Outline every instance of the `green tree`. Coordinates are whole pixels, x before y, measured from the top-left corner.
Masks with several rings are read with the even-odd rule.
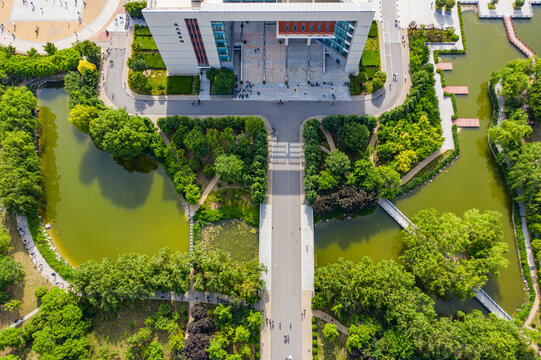
[[[237,343],[248,342],[250,336],[250,332],[247,328],[242,325],[240,325],[235,329],[234,342]]]
[[[42,176],[40,170],[40,161],[34,149],[34,141],[32,137],[23,131],[11,131],[6,133],[5,139],[1,142],[0,157],[0,197],[2,204],[8,211],[20,214],[30,213],[36,210],[37,203],[37,199],[43,195],[43,191],[41,186],[42,180]]]
[[[231,312],[231,306],[226,306],[222,304],[220,304],[214,309],[213,313],[214,317],[214,321],[219,328],[220,328],[227,324],[231,321],[232,317]]]
[[[443,9],[443,8],[446,4],[447,1],[445,0],[436,0],[436,8],[439,10]]]
[[[344,176],[344,174],[350,170],[351,163],[348,156],[344,153],[339,150],[335,150],[329,154],[325,160],[325,165],[327,170],[329,170],[332,175],[338,177]]]
[[[142,71],[133,71],[129,74],[128,81],[129,79],[130,88],[140,91],[145,91],[149,82],[148,78],[146,77]]]
[[[351,122],[346,124],[344,133],[342,139],[342,144],[346,150],[360,152],[364,150],[368,144],[370,136],[370,132],[366,126],[362,124],[355,122]]]
[[[22,305],[21,301],[19,300],[11,300],[4,304],[3,305],[4,310],[8,311],[12,314],[15,309],[20,309]]]
[[[190,184],[185,187],[186,200],[189,204],[194,205],[198,203],[201,197],[201,191],[199,187],[194,184]]]
[[[201,157],[205,156],[209,150],[205,143],[205,137],[199,127],[195,127],[187,133],[185,137],[183,142],[185,147],[190,151],[197,153]]]
[[[143,16],[142,11],[147,5],[146,1],[142,0],[138,0],[136,1],[130,1],[125,4],[124,3],[124,7],[129,14],[131,18],[142,18]]]
[[[402,231],[402,238],[405,245],[405,249],[401,257],[408,269],[419,278],[423,285],[429,291],[446,298],[452,295],[456,295],[461,298],[469,298],[475,296],[475,290],[487,283],[489,274],[497,274],[499,267],[506,266],[508,262],[503,255],[507,250],[506,244],[502,242],[503,238],[503,231],[501,221],[501,214],[493,211],[480,212],[476,209],[468,210],[462,219],[451,213],[439,214],[435,209],[421,210],[412,220],[415,226]]]
[[[0,351],[4,351],[6,348],[19,349],[24,345],[24,341],[22,337],[23,333],[22,328],[8,327],[0,332]]]
[[[256,335],[260,333],[262,324],[263,324],[263,318],[261,312],[257,311],[253,312],[255,311],[250,310],[250,312],[247,318],[246,319],[246,325],[247,327],[250,331],[252,335]]]
[[[261,133],[266,134],[266,131],[264,122],[261,118],[253,116],[249,116],[245,121],[245,130],[252,138],[256,136],[257,134]]]
[[[159,342],[155,341],[154,341],[149,344],[149,345],[146,350],[147,355],[144,359],[151,360],[163,360],[163,355],[164,351],[163,348]]]
[[[489,133],[490,138],[507,150],[514,150],[518,148],[522,145],[522,139],[528,135],[532,132],[532,128],[524,122],[513,121],[509,120],[504,120],[498,125],[494,126],[490,128]],[[523,110],[516,110],[519,111]]]
[[[234,73],[230,70],[225,68],[220,68],[217,72],[213,80],[214,89],[217,95],[227,95],[232,94],[235,83],[235,77]]]
[[[338,329],[337,331],[337,326],[332,324],[326,323],[322,331],[323,334],[327,339],[332,340],[336,338],[339,334]]]
[[[396,170],[390,166],[380,166],[376,168],[376,173],[378,178],[381,179],[382,184],[382,188],[380,194],[382,197],[391,199],[396,195],[401,184],[400,178],[400,174]]]
[[[98,67],[101,57],[101,48],[97,44],[93,42],[88,40],[81,41],[76,41],[74,44],[74,48],[83,56],[89,61]]]
[[[114,157],[118,157],[122,159],[129,159],[141,153],[149,144],[150,137],[153,131],[149,120],[138,116],[131,116],[123,109],[113,110],[109,109],[100,112],[98,117],[90,122],[90,133],[98,147],[108,152]]]
[[[318,183],[319,187],[319,190],[329,190],[335,188],[339,183],[339,177],[333,175],[330,171],[326,170],[323,170],[317,178]]]
[[[346,346],[350,353],[357,349],[362,349],[367,346],[369,342],[374,336],[378,330],[377,326],[371,323],[367,323],[356,326],[355,324],[351,325],[348,331],[348,337],[346,342]]]
[[[210,360],[220,360],[224,359],[227,355],[227,351],[222,347],[224,347],[223,338],[215,336],[210,339],[210,343],[208,348],[205,350],[208,352]]]
[[[28,135],[33,136],[37,128],[37,121],[35,117],[35,110],[37,107],[37,98],[25,87],[20,88],[14,87],[9,87],[1,94],[0,101],[0,139],[5,138],[9,132],[19,130],[25,131]]]
[[[74,108],[70,110],[70,116],[68,119],[72,125],[73,125],[80,131],[86,133],[90,133],[90,122],[98,117],[99,113],[98,109],[92,106],[83,105],[77,104]]]
[[[142,72],[148,69],[148,66],[144,59],[140,56],[137,56],[133,57],[133,56],[128,59],[128,65],[129,69],[135,72]]]
[[[533,120],[537,122],[541,122],[541,74],[539,74],[530,87],[528,91],[528,98],[529,110]]]
[[[446,0],[445,6],[445,10],[449,13],[456,4],[456,0]]]
[[[50,56],[54,55],[57,51],[57,49],[53,42],[47,42],[43,47],[44,51]]]
[[[27,51],[28,58],[29,57],[35,57],[39,56],[39,55],[36,49],[32,47]]]
[[[217,157],[214,165],[216,173],[222,177],[226,182],[231,183],[235,182],[239,180],[243,170],[244,166],[243,161],[239,159],[235,154],[229,155],[223,154]]]
[[[4,254],[5,256],[10,250],[11,252],[12,248],[10,244],[11,242],[11,237],[6,231],[3,227],[0,226],[0,254]]]

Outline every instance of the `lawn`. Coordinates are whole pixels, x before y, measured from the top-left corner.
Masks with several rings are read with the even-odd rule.
[[[138,43],[141,47],[141,50],[146,51],[157,51],[158,49],[156,44],[152,36],[135,36],[134,41],[134,42]]]
[[[361,59],[361,67],[372,66],[379,66],[380,64],[380,59],[379,50],[369,50],[365,49],[363,52]]]
[[[199,93],[199,77],[195,76],[167,76],[167,72],[164,70],[149,70],[148,79],[151,84],[152,84],[153,88],[151,92],[152,95],[175,94],[190,95]],[[159,85],[164,84],[164,91],[159,90]]]
[[[136,36],[152,36],[152,35],[149,28],[146,26],[141,26],[137,24],[135,24],[134,28],[134,32]]]
[[[154,315],[162,304],[170,304],[174,311],[178,312],[180,316],[178,323],[181,329],[185,330],[187,319],[187,303],[151,300],[137,302],[117,312],[118,314],[98,312],[92,320],[93,326],[92,331],[87,335],[91,343],[96,351],[101,348],[106,348],[114,351],[118,351],[122,359],[124,353],[127,348],[126,339],[130,336],[137,332],[140,328],[145,327],[145,319]],[[158,330],[153,330],[153,340],[157,341],[164,347],[164,353],[167,359],[170,352],[167,332]],[[98,359],[97,354],[93,354],[93,359]]]
[[[161,56],[158,52],[154,53],[140,53],[139,56],[141,56],[145,61],[149,69],[166,69],[164,62]]]
[[[371,27],[363,52],[359,65],[359,73],[362,72],[366,73],[368,80],[361,85],[358,75],[350,77],[351,84],[350,87],[350,91],[351,95],[370,94],[373,92],[372,81],[376,72],[381,69],[381,65],[380,48],[378,32],[378,25],[376,21],[373,21]]]
[[[249,191],[236,188],[220,188],[223,186],[221,182],[218,182],[217,186],[209,195],[196,215],[196,219],[200,219],[207,222],[214,222],[222,220],[237,218],[242,220],[255,227],[259,227],[259,205],[254,205],[251,200]],[[207,210],[204,215],[200,210]]]
[[[8,311],[0,310],[0,326],[3,328],[13,323],[16,318],[18,320],[38,307],[37,300],[34,294],[35,289],[41,286],[53,286],[39,272],[34,265],[24,246],[23,242],[17,230],[17,225],[14,217],[2,212],[2,224],[11,237],[11,246],[13,249],[8,255],[22,264],[25,274],[23,282],[12,287],[9,291],[11,298],[22,302],[21,309],[16,309],[12,314]]]

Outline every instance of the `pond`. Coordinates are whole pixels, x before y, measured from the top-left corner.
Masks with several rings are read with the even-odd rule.
[[[202,238],[206,248],[211,249],[218,249],[229,253],[232,258],[236,260],[243,261],[258,259],[259,244],[258,241],[258,233],[257,229],[240,220],[227,220],[210,225],[205,227],[202,232]]]
[[[53,225],[49,231],[61,255],[73,265],[77,266],[91,258],[98,261],[105,257],[116,258],[120,254],[130,252],[154,254],[166,246],[174,250],[189,251],[189,226],[182,202],[166,174],[156,162],[146,157],[140,157],[128,163],[119,164],[107,153],[97,149],[88,135],[79,132],[68,120],[67,95],[62,88],[42,88],[38,93],[42,131],[40,142],[41,157],[47,204],[42,214],[44,222]]]
[[[486,85],[491,71],[501,68],[508,60],[524,57],[508,41],[503,22],[499,20],[479,20],[475,12],[466,10],[464,17],[468,54],[442,57],[442,61],[453,61],[453,71],[446,73],[446,82],[450,85],[468,85],[470,95],[457,97],[458,117],[475,117],[480,119],[481,125],[480,129],[462,130],[459,135],[461,153],[458,159],[431,182],[408,195],[392,200],[408,217],[413,217],[420,209],[435,208],[442,212],[453,212],[460,215],[471,208],[496,210],[503,214],[504,237],[509,249],[506,255],[510,265],[496,279],[490,280],[485,289],[508,313],[513,314],[525,299],[525,291],[521,275],[511,216],[511,202],[506,192],[504,181],[488,147],[487,134],[492,112]],[[317,225],[315,237],[317,263],[323,265],[335,261],[340,257],[356,260],[366,255],[376,259],[397,259],[401,252],[400,229],[383,211],[378,210],[371,215],[347,220],[334,220]],[[437,304],[441,312],[452,312],[460,308],[467,310],[481,306],[474,300],[465,302],[449,302]]]

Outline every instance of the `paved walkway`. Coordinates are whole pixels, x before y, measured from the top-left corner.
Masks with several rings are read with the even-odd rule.
[[[531,18],[533,15],[532,4],[540,4],[541,0],[526,0],[521,9],[516,10],[513,5],[515,0],[501,0],[495,5],[495,9],[489,9],[488,6],[491,1],[489,0],[460,0],[461,4],[468,4],[477,5],[479,17],[487,19],[488,18],[502,18],[507,16],[515,18]]]
[[[22,324],[29,319],[39,312],[40,307],[39,309],[39,307],[37,308],[28,314],[23,317],[23,318],[18,320],[14,323],[9,326],[9,328],[16,327]]]
[[[26,217],[17,215],[16,217],[18,230],[28,252],[33,262],[39,271],[47,280],[52,282],[54,285],[63,289],[68,289],[70,286],[68,282],[55,272],[46,261],[36,246],[28,227]]]
[[[191,213],[195,213],[201,206],[205,201],[208,196],[213,189],[220,178],[220,175],[216,174],[213,178],[205,188],[199,201],[197,205],[190,206]]]
[[[330,148],[330,152],[332,152],[336,150],[336,145],[335,147],[334,141],[331,134],[321,125],[320,124],[320,129],[324,135]]]
[[[341,323],[330,315],[322,311],[318,310],[313,310],[312,313],[313,316],[322,320],[326,322],[337,326],[337,330],[341,333],[347,336],[348,336],[349,332],[348,333],[348,328]]]
[[[448,150],[443,150],[440,148],[433,153],[422,161],[417,164],[417,165],[401,178],[401,184],[403,185],[407,183],[409,181],[420,171],[438,157],[442,154]]]
[[[528,57],[531,58],[535,57],[535,52],[518,38],[516,34],[512,19],[510,16],[504,17],[504,22],[509,41],[521,51]]]

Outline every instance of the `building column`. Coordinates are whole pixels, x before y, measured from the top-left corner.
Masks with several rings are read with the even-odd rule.
[[[285,40],[285,46],[288,46],[289,38],[286,37]]]
[[[311,38],[309,38],[311,37],[307,38],[307,46],[310,46],[311,44]]]

